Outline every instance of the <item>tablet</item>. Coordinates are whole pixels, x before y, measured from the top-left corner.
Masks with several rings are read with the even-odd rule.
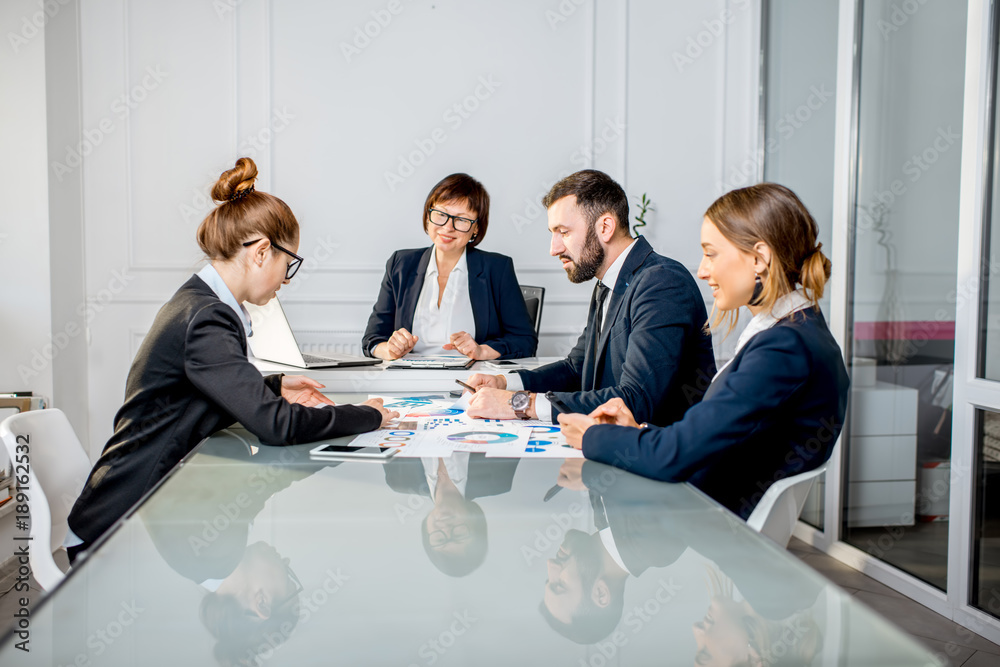
[[[354,446],[350,445],[323,444],[310,450],[310,458],[337,459],[354,458],[374,460],[387,460],[396,454],[399,450],[395,447]]]

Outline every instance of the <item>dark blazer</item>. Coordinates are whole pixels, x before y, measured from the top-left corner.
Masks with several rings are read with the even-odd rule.
[[[265,444],[293,444],[370,431],[381,425],[379,411],[367,406],[308,407],[290,403],[280,396],[281,374],[264,378],[247,359],[247,341],[241,319],[197,276],[191,277],[159,311],[134,360],[127,381],[124,404],[116,415],[115,430],[89,477],[67,520],[74,533],[90,544],[117,521],[205,437],[238,421]]]
[[[689,271],[680,263],[655,253],[644,237],[639,237],[625,261],[612,292],[598,348],[596,370],[589,352],[593,347],[592,319],[594,303],[588,316],[588,326],[566,359],[529,371],[518,371],[526,390],[536,392],[555,391],[557,398],[573,412],[587,413],[614,397],[622,398],[639,421],[665,425],[678,420],[690,406],[698,402],[716,370],[711,337],[703,330],[708,318],[703,299]],[[558,412],[553,406],[553,421]]]
[[[601,424],[585,431],[582,450],[587,458],[614,465],[650,478],[668,481],[689,481],[745,520],[768,487],[777,480],[816,468],[828,459],[843,426],[848,396],[849,380],[840,349],[819,310],[812,308],[794,313],[752,337],[708,389],[702,402],[689,410],[680,421],[664,428],[639,429]]]
[[[467,254],[469,291],[476,331],[470,333],[479,345],[488,345],[501,354],[499,358],[521,358],[534,356],[537,345],[537,336],[519,287],[511,258],[501,254],[469,248]],[[377,344],[388,340],[396,329],[404,328],[412,332],[414,314],[428,265],[433,255],[434,246],[424,249],[397,250],[388,260],[378,299],[375,304],[362,340],[362,349],[365,355],[372,356],[371,351]]]
[[[483,453],[474,453],[470,455],[465,497],[467,501],[481,497],[499,495],[509,492],[512,487],[512,481],[520,459],[506,459],[500,458],[486,459]],[[431,496],[421,458],[394,458],[384,465],[384,471],[387,485],[397,492]]]

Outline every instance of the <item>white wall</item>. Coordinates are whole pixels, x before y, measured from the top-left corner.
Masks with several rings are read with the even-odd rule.
[[[0,325],[0,349],[4,358],[0,368],[0,392],[30,391],[50,399],[53,393],[52,359],[58,355],[58,347],[52,347],[48,210],[46,167],[46,121],[45,34],[37,25],[44,25],[38,5],[30,0],[13,0],[0,3],[0,27],[5,38],[0,46],[0,87],[5,103],[0,105],[0,199],[3,204],[3,214],[0,218],[0,310],[3,315]],[[0,564],[13,554],[14,514],[9,514],[0,519]],[[0,451],[0,465],[7,465],[7,454]],[[13,413],[4,410],[0,417]]]
[[[0,324],[0,347],[4,352],[4,363],[0,365],[0,392],[27,390],[51,398],[52,393],[50,292],[48,215],[46,159],[45,33],[31,22],[40,8],[31,0],[13,0],[0,3],[0,24],[4,38],[0,48],[0,85],[5,101],[0,107],[0,185],[3,214],[0,218],[0,276],[3,318]]]
[[[100,452],[120,403],[129,364],[157,309],[200,264],[193,232],[210,207],[205,194],[216,176],[240,155],[252,155],[261,170],[260,188],[286,199],[303,225],[300,253],[311,260],[283,293],[291,323],[304,343],[349,350],[359,342],[390,250],[425,245],[419,210],[428,189],[448,172],[467,171],[483,181],[492,196],[491,224],[484,248],[513,256],[520,282],[547,287],[540,354],[564,354],[583,328],[591,286],[569,284],[557,262],[549,257],[545,216],[538,200],[560,176],[594,165],[621,180],[632,197],[647,192],[658,206],[647,235],[656,248],[695,269],[700,220],[733,163],[755,149],[757,3],[738,0],[700,3],[606,0],[561,3],[403,0],[396,15],[386,14],[387,2],[206,2],[138,3],[104,0],[80,7],[80,126],[93,145],[81,164],[87,298],[92,342],[88,350],[89,445],[92,456]],[[367,28],[374,36],[350,46]]]

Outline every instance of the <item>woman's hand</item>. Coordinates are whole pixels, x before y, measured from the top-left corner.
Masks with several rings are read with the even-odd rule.
[[[499,358],[500,354],[488,345],[478,345],[471,335],[466,332],[462,331],[450,335],[448,343],[441,347],[446,350],[456,350],[471,359],[476,360],[487,360]]]
[[[283,375],[281,383],[281,395],[290,403],[295,403],[311,407],[326,405],[335,405],[335,403],[318,391],[326,386],[316,381],[303,375]]]
[[[622,426],[639,427],[632,413],[621,398],[616,397],[603,404],[594,410],[589,416],[595,419],[597,423],[618,425]]]
[[[597,420],[589,415],[560,413],[557,418],[568,444],[577,449],[582,449],[582,439],[587,429],[594,425],[598,424]]]
[[[383,407],[383,399],[379,398],[372,398],[360,404],[375,408],[379,412],[382,418],[380,428],[385,427],[391,420],[399,418],[399,413],[394,411],[390,411]]]
[[[404,328],[394,331],[388,341],[379,344],[373,351],[373,355],[384,360],[393,360],[401,358],[411,350],[415,346],[419,339]]]

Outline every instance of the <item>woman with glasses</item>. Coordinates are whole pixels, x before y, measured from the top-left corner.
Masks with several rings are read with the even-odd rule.
[[[448,176],[433,187],[426,200],[423,211],[423,227],[433,243],[432,247],[396,251],[388,261],[380,292],[363,337],[362,346],[366,355],[389,360],[397,359],[408,353],[423,355],[457,354],[476,360],[529,357],[535,355],[537,336],[519,287],[511,257],[476,249],[485,237],[489,220],[489,196],[482,184],[467,174],[457,173]]]
[[[293,276],[302,259],[295,254],[299,241],[299,226],[290,208],[277,197],[254,190],[257,168],[250,158],[240,158],[234,168],[223,173],[211,191],[217,204],[200,225],[196,239],[210,262],[180,288],[158,313],[133,362],[128,377],[124,403],[116,416],[115,429],[68,518],[70,533],[65,542],[71,561],[104,533],[204,438],[238,421],[267,445],[295,444],[374,430],[399,414],[385,410],[380,399],[372,399],[361,405],[336,406],[319,392],[321,384],[303,376],[263,375],[247,360],[247,336],[252,335],[250,318],[243,302],[266,305]]]

